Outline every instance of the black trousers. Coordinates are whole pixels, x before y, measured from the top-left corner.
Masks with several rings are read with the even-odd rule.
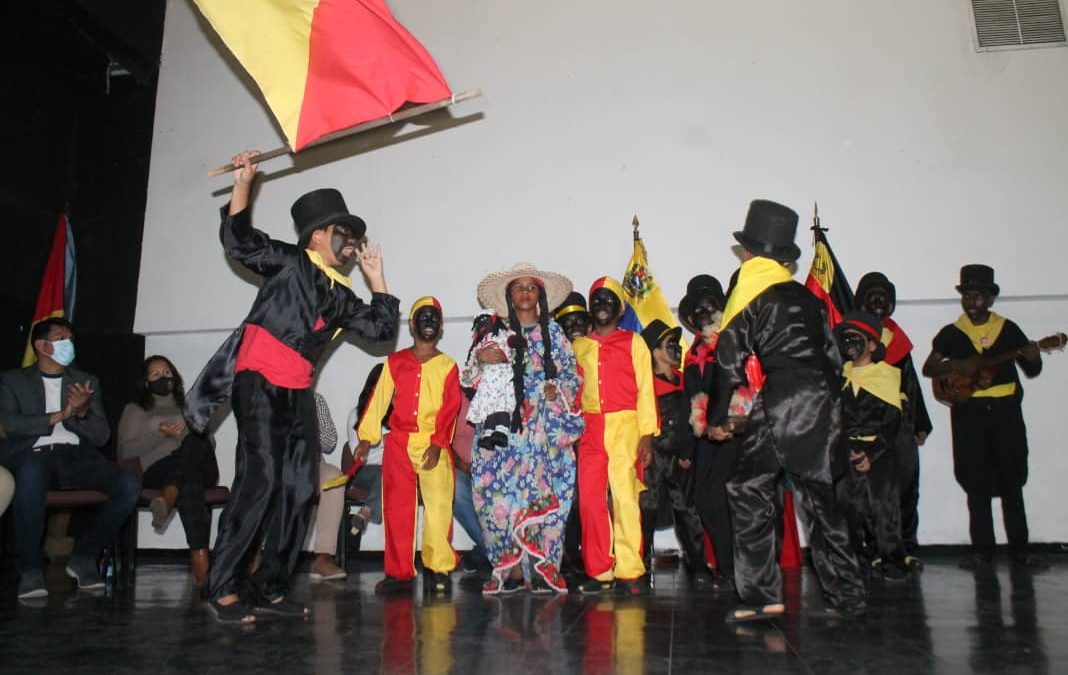
[[[168,486],[178,487],[176,506],[184,528],[188,545],[192,549],[205,549],[209,546],[211,519],[210,511],[204,502],[204,495],[206,488],[217,485],[219,472],[213,446],[204,436],[190,432],[175,451],[151,465],[143,474],[143,487],[161,490]]]
[[[644,482],[648,489],[640,493],[639,504],[641,511],[644,555],[647,569],[652,570],[651,561],[655,530],[662,524],[672,523],[683,554],[683,562],[688,573],[692,575],[704,565],[703,527],[696,509],[688,502],[693,480],[692,468],[686,471],[680,467],[675,456],[655,450],[653,460],[645,472]]]
[[[692,491],[691,499],[703,525],[712,541],[720,573],[726,576],[733,576],[735,564],[734,535],[727,489],[728,479],[733,475],[738,449],[738,441],[734,440],[719,443],[706,439],[700,439],[696,444],[694,452]]]
[[[969,493],[967,499],[970,521],[969,527],[972,544],[977,555],[992,556],[995,548],[995,539],[992,509],[992,497],[988,494]],[[1003,519],[1011,555],[1016,556],[1025,554],[1029,539],[1029,534],[1023,497],[1021,487],[1014,490],[1004,490],[1001,496],[1001,504]]]
[[[856,473],[851,466],[835,485],[836,497],[845,514],[853,546],[858,558],[866,564],[877,558],[889,563],[904,565],[905,551],[901,533],[900,497],[897,485],[897,467],[892,455],[885,454],[876,461],[872,462],[870,470],[865,474]]]
[[[12,474],[15,480],[15,491],[11,506],[15,529],[17,565],[20,575],[43,568],[41,543],[45,527],[47,493],[48,489],[73,489],[98,490],[108,495],[108,500],[97,508],[95,524],[82,534],[75,545],[73,556],[95,561],[104,545],[115,540],[121,527],[133,510],[141,489],[141,481],[133,474],[106,460],[96,448],[79,445],[55,445],[35,451],[28,450],[4,457],[0,461]]]
[[[783,602],[782,578],[778,563],[782,535],[777,523],[781,518],[780,485],[786,475],[782,469],[776,472],[733,476],[727,485],[727,492],[734,519],[735,535],[735,586],[743,603],[758,606]],[[791,474],[790,479],[796,508],[805,530],[814,568],[828,603],[837,608],[863,608],[865,604],[865,588],[851,544],[845,517],[836,503],[833,486],[818,484]]]
[[[230,500],[222,514],[211,569],[204,588],[205,597],[215,599],[237,591],[254,547],[263,539],[262,562],[251,580],[254,591],[266,601],[285,595],[303,543],[308,523],[308,508],[317,491],[317,443],[308,443],[307,436],[315,433],[312,391],[281,388],[271,384],[258,372],[242,371],[235,376],[232,395],[232,405],[238,428],[235,477]]]
[[[901,534],[906,553],[911,554],[915,553],[918,547],[917,533],[918,529],[918,513],[920,474],[919,450],[911,431],[903,430],[899,435],[896,449],[897,482],[900,499]]]

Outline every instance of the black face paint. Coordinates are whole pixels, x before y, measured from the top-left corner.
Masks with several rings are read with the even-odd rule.
[[[427,306],[419,309],[413,318],[414,337],[422,342],[433,342],[437,341],[441,334],[442,320],[440,313],[433,307]]]
[[[662,345],[675,368],[681,363],[682,357],[682,350],[679,338],[676,335],[672,334],[663,341]]]
[[[865,296],[861,304],[861,309],[874,315],[881,320],[893,313],[893,307],[889,300],[889,296],[885,289],[879,288],[872,288]]]
[[[569,341],[573,341],[579,337],[584,336],[588,333],[590,324],[590,316],[587,312],[581,311],[574,311],[557,320]]]
[[[173,382],[173,378],[169,377],[161,377],[157,379],[147,382],[147,387],[151,393],[157,396],[167,396],[172,392]]]
[[[605,288],[600,288],[593,293],[590,299],[590,313],[594,325],[602,327],[617,324],[620,317],[621,302],[614,292]]]
[[[840,351],[844,358],[851,361],[862,355],[867,348],[867,338],[861,333],[854,331],[843,331],[838,342]]]
[[[693,326],[700,332],[710,325],[718,324],[722,316],[722,309],[711,297],[700,297],[696,302],[690,315],[690,319]]]
[[[334,224],[331,240],[331,249],[335,257],[338,261],[339,265],[344,265],[352,258],[359,249],[362,242],[355,237],[355,235],[347,225],[341,224]]]
[[[990,308],[993,304],[994,298],[993,294],[988,292],[974,289],[966,289],[961,294],[961,303],[963,311],[969,318],[973,324],[979,325],[985,323],[989,318]]]

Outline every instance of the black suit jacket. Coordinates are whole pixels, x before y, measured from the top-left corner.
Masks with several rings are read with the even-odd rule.
[[[45,410],[45,395],[42,375],[36,364],[24,368],[0,373],[0,425],[6,438],[0,439],[0,460],[32,448],[38,438],[52,433],[53,425],[49,424],[49,414]],[[110,428],[105,416],[103,405],[103,397],[97,377],[69,366],[62,375],[61,405],[65,406],[68,398],[67,387],[72,384],[90,382],[94,391],[89,404],[89,412],[84,419],[73,417],[63,422],[65,428],[78,436],[83,445],[99,447],[105,444],[110,436]]]

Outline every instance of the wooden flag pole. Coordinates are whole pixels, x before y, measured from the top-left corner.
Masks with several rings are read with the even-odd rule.
[[[456,103],[481,96],[481,89],[472,89],[432,102],[411,107],[386,116],[328,134],[305,147],[313,147],[375,128],[416,117],[432,111],[448,107]],[[293,153],[289,146],[283,146],[256,155],[250,158],[250,163],[258,163]],[[208,177],[218,177],[234,170],[233,165],[228,163],[211,169],[208,173]]]

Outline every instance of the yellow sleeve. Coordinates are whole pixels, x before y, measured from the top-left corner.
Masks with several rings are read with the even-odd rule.
[[[365,409],[360,412],[360,419],[357,429],[357,436],[360,441],[367,441],[372,446],[376,446],[382,439],[382,421],[392,401],[395,389],[395,385],[391,373],[390,363],[388,359],[382,370],[371,397]]]
[[[639,432],[642,436],[659,434],[659,429],[651,354],[641,337],[635,334],[632,343],[632,361],[637,387],[637,396],[636,407]]]

